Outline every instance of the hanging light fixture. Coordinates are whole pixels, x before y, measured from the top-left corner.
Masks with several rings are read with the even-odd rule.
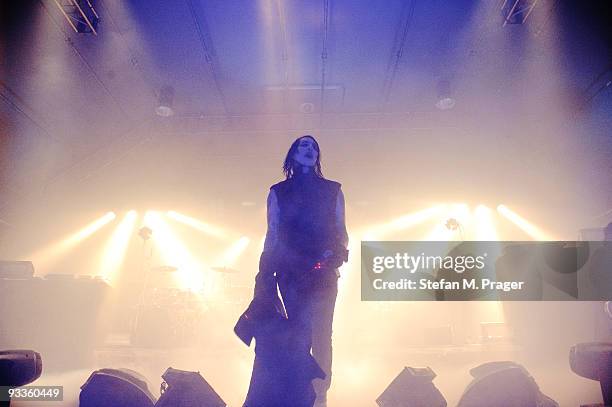
[[[456,103],[456,99],[452,98],[450,84],[449,80],[440,80],[437,85],[437,92],[438,100],[436,103],[436,107],[441,110],[448,110],[453,108]]]
[[[175,92],[173,87],[165,84],[160,90],[158,97],[158,105],[155,110],[157,115],[163,117],[169,117],[174,115],[173,105]]]

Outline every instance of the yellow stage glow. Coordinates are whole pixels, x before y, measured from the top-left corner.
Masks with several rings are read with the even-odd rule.
[[[493,220],[491,209],[484,205],[479,205],[475,208],[473,216],[474,224],[473,231],[474,240],[481,241],[498,241],[499,239]]]
[[[352,235],[349,235],[349,240],[347,249],[349,250],[348,262],[343,264],[340,268],[340,273],[342,278],[338,279],[338,284],[339,288],[338,293],[338,303],[344,300],[345,296],[347,296],[350,289],[344,288],[350,286],[359,282],[360,270],[357,268],[361,266],[360,259],[361,241],[356,237]]]
[[[126,214],[109,239],[102,253],[100,264],[100,269],[99,274],[112,284],[115,280],[122,266],[127,250],[129,242],[132,237],[138,215],[136,211],[132,210],[126,213]]]
[[[223,229],[209,224],[188,216],[174,211],[169,211],[165,214],[172,219],[179,222],[194,228],[197,230],[209,235],[220,238],[225,238],[227,234]]]
[[[240,256],[245,250],[250,242],[250,238],[243,236],[231,245],[222,255],[218,262],[221,266],[226,267],[232,267]]]
[[[352,360],[351,363],[347,364],[342,368],[341,377],[346,380],[346,382],[352,386],[362,386],[366,384],[371,377],[372,366],[371,366],[366,362],[362,361],[358,361]]]
[[[27,257],[31,258],[36,266],[45,266],[55,260],[62,255],[93,234],[107,224],[117,217],[114,212],[109,212],[97,219],[78,231],[66,237],[60,241],[52,244],[41,250]]]
[[[174,276],[177,286],[181,289],[195,292],[199,291],[206,295],[211,293],[214,285],[212,273],[208,267],[193,256],[164,220],[160,213],[155,211],[147,211],[145,214],[145,225],[153,230],[152,240],[159,251],[163,260],[167,266],[172,266],[178,269]]]
[[[528,221],[504,205],[498,205],[497,210],[500,214],[517,226],[527,234],[534,239],[540,241],[555,240],[552,236],[542,230],[537,226]]]
[[[393,232],[404,230],[423,223],[434,216],[439,214],[445,209],[445,205],[436,205],[413,213],[407,214],[383,224],[368,229],[368,230],[363,236],[362,240],[371,241],[381,240],[385,236]]]
[[[98,219],[65,240],[64,243],[68,245],[79,242],[87,238],[100,229],[105,225],[110,222],[116,218],[115,212],[108,212],[102,217]]]
[[[484,306],[482,320],[488,322],[501,323],[505,322],[505,318],[503,309],[503,305],[501,301],[483,301],[478,303]]]

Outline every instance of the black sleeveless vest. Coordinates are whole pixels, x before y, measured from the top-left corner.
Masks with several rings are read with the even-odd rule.
[[[327,249],[334,249],[338,241],[336,222],[336,208],[338,192],[341,185],[336,182],[317,177],[311,173],[306,174],[297,174],[290,178],[274,185],[270,188],[275,192],[280,210],[278,232],[280,255],[286,254],[290,257],[297,256],[313,261],[321,260],[323,252]]]

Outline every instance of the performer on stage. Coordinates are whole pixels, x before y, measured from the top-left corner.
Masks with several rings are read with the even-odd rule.
[[[312,136],[306,135],[295,140],[288,151],[283,168],[286,179],[270,188],[267,203],[268,227],[263,251],[260,261],[260,272],[256,278],[255,301],[268,301],[277,299],[276,288],[278,284],[287,314],[291,347],[299,354],[312,354],[325,374],[325,379],[315,379],[312,383],[316,393],[315,406],[326,407],[326,397],[331,381],[332,351],[332,327],[334,310],[338,289],[338,268],[347,258],[348,235],[345,227],[344,198],[339,183],[325,179],[321,171],[319,144]],[[254,368],[249,395],[258,393],[256,373]],[[303,405],[296,400],[291,405]],[[248,396],[246,405],[251,405]]]

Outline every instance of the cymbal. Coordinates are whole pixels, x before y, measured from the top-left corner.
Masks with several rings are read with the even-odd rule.
[[[212,270],[223,273],[230,273],[228,274],[240,273],[240,271],[238,270],[222,266],[218,266],[214,267],[211,267]]]

